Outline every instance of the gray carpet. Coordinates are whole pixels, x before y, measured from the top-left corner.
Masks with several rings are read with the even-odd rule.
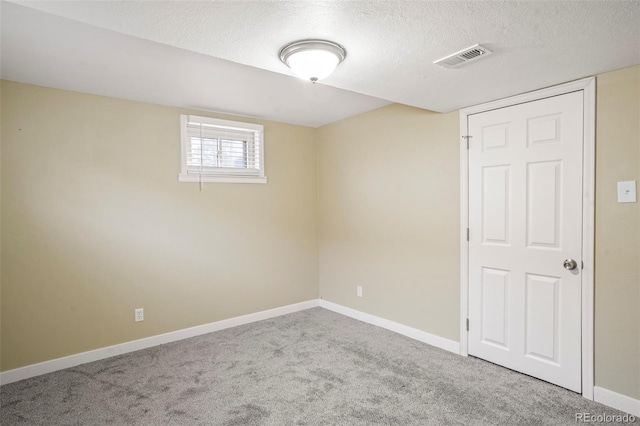
[[[574,393],[474,358],[464,358],[384,330],[320,308],[308,310],[140,351],[1,386],[1,425],[370,425],[576,425],[575,412],[616,415],[622,413],[585,399]]]

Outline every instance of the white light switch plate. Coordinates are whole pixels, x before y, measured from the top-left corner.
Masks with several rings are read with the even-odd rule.
[[[618,193],[618,203],[633,203],[637,201],[636,190],[636,181],[624,181],[617,183]]]

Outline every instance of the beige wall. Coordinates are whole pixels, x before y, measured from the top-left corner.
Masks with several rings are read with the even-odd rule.
[[[444,115],[401,105],[393,105],[322,127],[318,131],[319,185],[320,291],[321,297],[330,301],[420,329],[453,340],[459,340],[459,116],[457,112]],[[356,286],[363,286],[363,298],[356,297]]]
[[[640,203],[618,204],[616,190],[618,181],[636,180],[640,185],[640,65],[600,75],[597,79],[596,226],[596,276],[595,303],[596,385],[640,400]]]
[[[2,371],[79,352],[302,301],[318,298],[318,281],[316,219],[316,159],[314,129],[264,121],[267,184],[208,184],[201,193],[194,183],[178,183],[180,157],[179,114],[192,111],[69,92],[2,81],[2,319]],[[145,309],[145,322],[134,323],[132,311],[139,306]]]
[[[458,112],[444,115],[398,105],[393,105],[320,128],[318,132],[319,186],[320,294],[324,299],[414,327],[450,339],[459,340],[459,312],[459,117]],[[640,204],[617,204],[616,199],[616,181],[640,179],[640,65],[598,76],[597,92],[596,297],[595,325],[596,331],[596,385],[640,400]],[[364,298],[355,297],[358,284],[364,287]]]
[[[322,298],[454,340],[459,340],[459,113],[439,114],[397,104],[313,130],[279,123],[265,123],[268,185],[209,184],[201,194],[196,185],[177,183],[179,147],[177,116],[184,110],[2,82],[2,252],[2,370],[112,344],[317,297],[319,287]],[[640,180],[640,70],[638,66],[598,76],[596,243],[596,385],[640,400],[640,204],[617,204],[614,184],[620,180]],[[136,324],[132,321],[134,307],[145,307],[146,322]],[[356,298],[356,285],[364,288],[364,298]]]

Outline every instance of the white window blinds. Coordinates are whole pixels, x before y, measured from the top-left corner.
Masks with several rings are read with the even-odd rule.
[[[181,115],[182,144],[182,168],[179,181],[204,182],[265,182],[263,154],[263,126],[254,124],[187,115]]]

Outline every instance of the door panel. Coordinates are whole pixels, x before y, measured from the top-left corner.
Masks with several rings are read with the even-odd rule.
[[[560,201],[561,189],[560,185],[562,181],[561,171],[562,161],[550,161],[527,164],[527,248],[559,249],[560,225]]]
[[[509,287],[508,283],[509,275],[509,271],[487,268],[483,268],[482,273],[482,320],[481,324],[482,330],[482,342],[498,346],[508,350],[508,304],[509,300],[508,293]]]
[[[559,292],[560,278],[531,274],[527,274],[525,283],[526,287],[525,316],[525,330],[526,336],[525,355],[557,364],[558,356],[559,321]]]
[[[581,391],[581,274],[579,268],[571,271],[564,269],[563,260],[571,258],[581,263],[582,197],[583,95],[581,91],[468,116],[468,127],[471,138],[469,152],[469,320],[469,353],[488,360],[576,391]]]
[[[482,228],[483,242],[486,244],[496,244],[509,245],[510,213],[510,190],[509,185],[510,179],[508,166],[493,166],[482,168],[483,198],[483,213]]]

